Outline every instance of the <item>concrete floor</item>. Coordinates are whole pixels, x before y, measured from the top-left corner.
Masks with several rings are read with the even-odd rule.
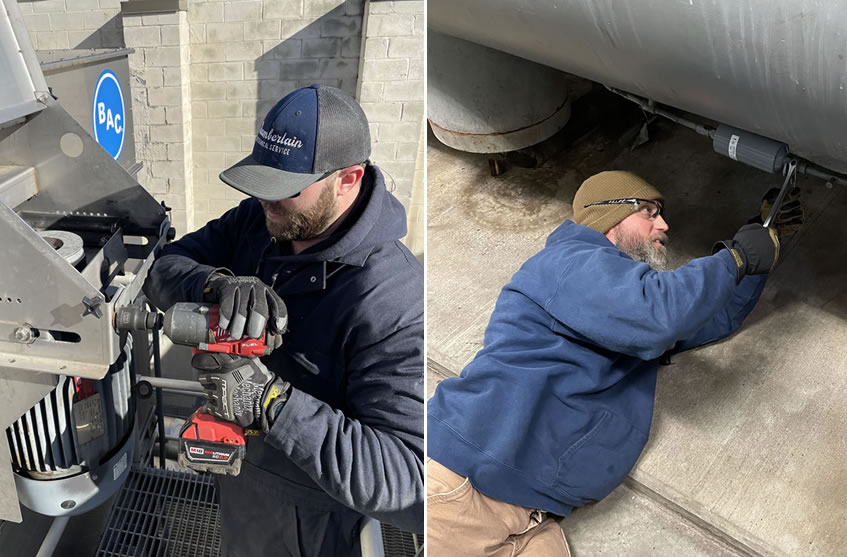
[[[675,357],[673,366],[661,368],[651,438],[628,483],[602,502],[573,514],[562,522],[576,555],[716,555],[831,556],[847,554],[847,436],[843,433],[847,418],[847,244],[842,223],[847,205],[847,193],[839,188],[827,189],[821,180],[799,177],[808,219],[803,230],[783,246],[782,257],[757,307],[738,334],[726,341]],[[458,374],[481,347],[483,332],[500,289],[527,258],[539,250],[550,231],[572,214],[570,200],[583,179],[604,169],[627,169],[642,175],[665,193],[672,263],[679,264],[709,253],[713,241],[730,237],[757,209],[765,190],[781,185],[781,177],[766,174],[715,154],[708,139],[664,120],[651,126],[651,141],[632,152],[618,142],[622,129],[612,117],[574,143],[555,136],[543,149],[557,154],[538,169],[514,168],[497,178],[489,175],[487,157],[454,151],[428,138],[428,345],[430,394],[440,375]]]

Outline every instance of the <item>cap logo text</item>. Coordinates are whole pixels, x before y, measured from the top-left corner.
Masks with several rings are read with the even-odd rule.
[[[280,136],[272,127],[268,132],[263,129],[259,130],[256,142],[262,147],[273,152],[285,155],[289,155],[292,148],[298,149],[303,147],[303,142],[295,136],[288,136],[287,132],[283,132]]]

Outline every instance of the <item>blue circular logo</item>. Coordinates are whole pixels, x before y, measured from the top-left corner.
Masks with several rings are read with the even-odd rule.
[[[92,108],[92,123],[94,138],[115,160],[119,158],[124,144],[125,130],[125,112],[124,101],[119,83],[114,73],[110,70],[105,70],[100,75],[94,93]]]

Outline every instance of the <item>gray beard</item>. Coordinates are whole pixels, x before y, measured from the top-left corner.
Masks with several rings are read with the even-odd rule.
[[[617,238],[616,247],[628,255],[635,260],[646,263],[653,269],[657,271],[666,271],[670,270],[668,263],[666,249],[657,247],[653,245],[653,241],[659,239],[666,245],[667,243],[667,236],[660,232],[648,238],[644,238],[640,236],[619,232]]]
[[[271,236],[280,242],[291,241],[301,241],[313,239],[325,231],[334,221],[337,203],[334,193],[334,188],[327,184],[312,207],[302,212],[287,211],[275,203],[261,202],[263,207],[272,206],[275,212],[281,212],[281,218],[274,220],[266,217],[266,225]]]

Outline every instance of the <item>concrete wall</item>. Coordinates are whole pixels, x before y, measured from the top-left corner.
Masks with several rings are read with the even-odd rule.
[[[198,224],[216,217],[245,197],[220,181],[217,174],[249,154],[264,115],[283,96],[296,88],[318,83],[339,87],[355,94],[361,35],[362,1],[324,0],[285,0],[209,2],[194,0],[190,3],[189,16],[192,68],[191,75],[193,93],[195,170],[194,181]]]
[[[417,161],[421,144],[421,133],[424,114],[424,2],[420,0],[367,3],[364,19],[364,42],[361,61],[358,97],[368,116],[375,141],[373,159],[387,172],[387,182],[394,182],[396,195],[408,208],[411,201]]]
[[[35,49],[40,50],[79,48],[95,48],[124,47],[124,42],[120,14],[121,0],[19,0],[19,6]]]
[[[372,122],[373,161],[386,171],[389,186],[408,209],[410,232],[405,241],[420,258],[423,252],[423,99],[424,1],[420,0],[399,1],[343,0],[173,0],[120,2],[116,0],[21,0],[20,5],[36,49],[130,47],[137,49],[130,59],[137,159],[145,164],[138,177],[140,183],[174,209],[173,216],[179,234],[195,229],[238,203],[244,196],[220,182],[218,173],[251,152],[256,132],[266,111],[287,92],[316,82],[341,88],[358,97]],[[158,12],[149,12],[149,6],[169,7]]]
[[[126,4],[122,13],[123,32],[127,46],[136,50],[129,58],[133,103],[134,133],[137,159],[144,162],[144,166],[137,176],[140,183],[158,199],[172,209],[172,223],[179,235],[204,224],[195,219],[194,148],[192,137],[192,92],[190,78],[190,56],[188,34],[188,20],[186,11],[172,11],[168,13],[133,13]]]

